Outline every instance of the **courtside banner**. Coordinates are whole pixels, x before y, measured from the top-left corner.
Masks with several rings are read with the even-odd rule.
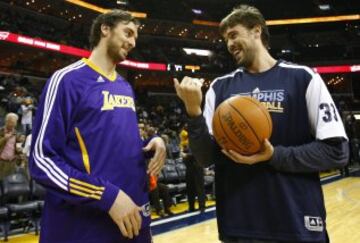
[[[360,65],[343,65],[341,66],[327,66],[315,67],[313,68],[316,72],[321,73],[344,73],[355,72],[359,72],[360,70]]]
[[[11,42],[17,44],[30,46],[36,48],[44,49],[80,57],[89,57],[91,52],[87,50],[74,47],[57,43],[51,42],[37,38],[27,37],[29,36],[20,35],[9,32],[4,31],[0,31],[0,41],[4,41]],[[126,60],[118,64],[131,68],[148,70],[163,71],[167,71],[167,65],[160,63],[147,63],[130,60]]]
[[[81,57],[87,57],[91,54],[90,53],[89,51],[57,43],[51,42],[44,40],[16,34],[13,33],[0,31],[0,40],[1,40],[18,44],[31,46],[37,48],[68,54]]]
[[[40,39],[16,34],[9,32],[4,31],[0,31],[0,41],[4,41],[11,42],[16,44],[25,45],[31,46],[35,48],[39,48],[62,53],[80,57],[89,57],[91,51],[70,46],[52,42]],[[146,70],[161,71],[167,71],[167,64],[159,63],[149,63],[141,62],[130,60],[126,60],[118,64],[126,67],[131,68]],[[313,67],[313,70],[321,74],[332,73],[341,73],[360,72],[360,63],[355,65],[329,66],[325,66]]]

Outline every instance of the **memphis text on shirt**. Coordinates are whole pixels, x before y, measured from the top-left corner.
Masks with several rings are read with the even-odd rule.
[[[134,112],[135,110],[135,106],[133,98],[129,96],[120,95],[110,94],[110,92],[108,91],[102,91],[103,97],[103,105],[101,109],[103,111],[110,110],[114,110],[114,108],[131,108]]]
[[[271,90],[261,90],[258,88],[256,88],[251,92],[236,94],[234,95],[246,96],[250,96],[258,100],[267,108],[269,112],[283,113],[284,111],[283,103],[285,98],[285,90],[281,89]]]

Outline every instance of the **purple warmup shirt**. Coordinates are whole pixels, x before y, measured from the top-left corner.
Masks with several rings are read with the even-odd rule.
[[[149,229],[150,218],[145,158],[142,151],[143,143],[140,138],[132,88],[122,77],[116,74],[111,77],[104,75],[99,68],[86,59],[84,59],[55,72],[47,82],[40,101],[33,130],[33,140],[30,159],[30,167],[32,178],[47,188],[47,193],[42,217],[40,241],[53,243],[60,242],[98,243],[127,242],[152,242]],[[123,238],[119,229],[108,214],[119,190],[123,190],[135,203],[143,208],[142,212],[143,222],[141,235],[133,240]]]

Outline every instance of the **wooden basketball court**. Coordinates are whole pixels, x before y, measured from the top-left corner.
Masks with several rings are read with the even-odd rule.
[[[323,186],[325,201],[327,212],[327,222],[331,243],[353,243],[360,242],[360,178],[352,177],[350,178],[342,179]],[[216,220],[214,219],[199,224],[162,234],[154,237],[154,243],[180,243],[184,242],[189,243],[218,242],[217,235]]]
[[[328,215],[327,220],[328,229],[332,243],[355,243],[360,242],[360,177],[350,177],[327,184],[323,186],[325,201]],[[175,230],[154,236],[154,243],[200,243],[219,242],[217,236],[216,219],[212,219],[204,222]],[[19,243],[33,243],[38,242],[38,238],[32,234],[10,237],[10,242]]]

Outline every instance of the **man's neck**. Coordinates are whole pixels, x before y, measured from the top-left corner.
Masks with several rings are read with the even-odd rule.
[[[88,59],[102,70],[106,75],[111,76],[114,72],[116,67],[116,63],[113,62],[108,56],[105,49],[103,48],[95,48]]]
[[[266,71],[270,69],[274,66],[275,66],[277,61],[270,55],[266,49],[261,49],[260,48],[259,53],[255,59],[252,66],[249,68],[247,68],[247,71],[251,73],[261,73]]]

